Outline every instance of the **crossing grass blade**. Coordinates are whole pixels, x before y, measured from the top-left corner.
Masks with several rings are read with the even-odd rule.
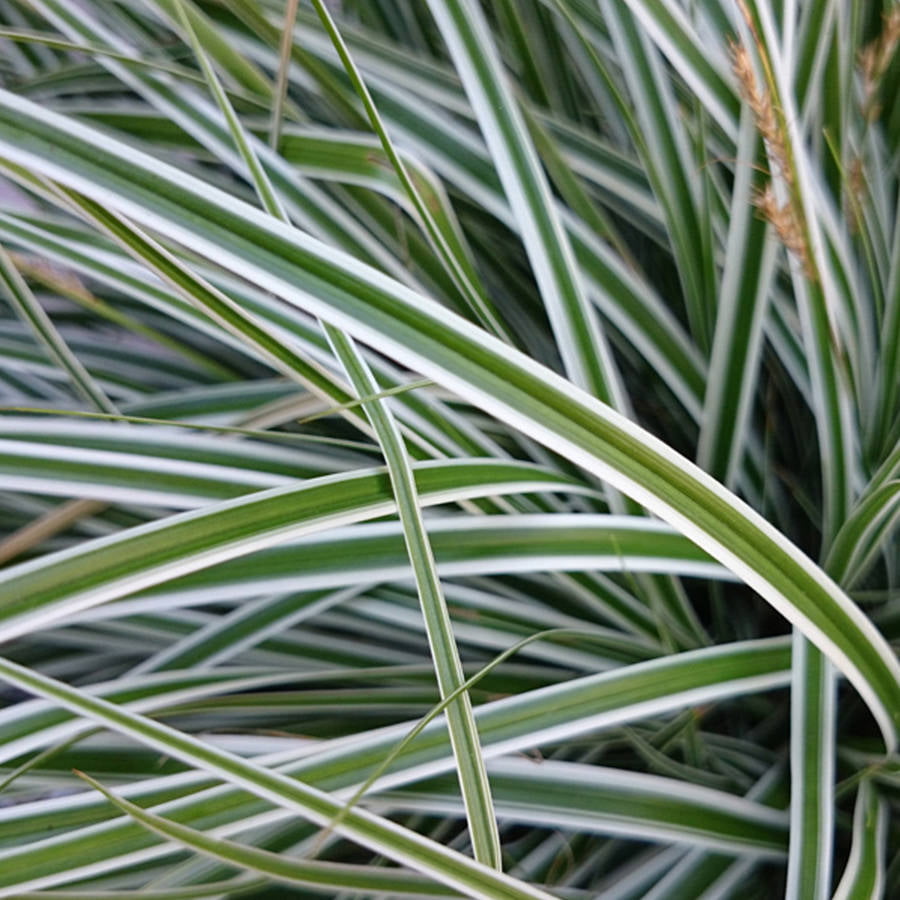
[[[411,461],[397,422],[384,399],[360,400],[385,458],[404,539],[418,591],[438,684],[443,695],[449,695],[463,682],[462,669],[428,534],[423,520]],[[502,868],[500,842],[492,804],[490,790],[468,695],[463,694],[448,707],[447,718],[476,859],[498,870]],[[226,119],[264,208],[273,216],[289,224],[288,216],[239,122],[181,8],[182,24],[188,32],[216,100]],[[358,397],[376,397],[380,388],[352,339],[326,322],[324,333]],[[406,187],[422,213],[422,202],[385,135],[384,145]],[[325,8],[319,11],[352,74],[356,72]],[[364,85],[356,78],[364,101],[368,100],[376,125],[380,123]],[[285,29],[290,35],[296,10],[287,9]],[[433,237],[438,236],[433,221],[425,209],[426,225]],[[290,39],[282,53],[282,68],[289,64]],[[279,128],[273,127],[271,141],[277,148]],[[281,114],[280,103],[276,103],[272,116]],[[286,88],[280,76],[280,97]],[[445,257],[452,264],[456,259]]]

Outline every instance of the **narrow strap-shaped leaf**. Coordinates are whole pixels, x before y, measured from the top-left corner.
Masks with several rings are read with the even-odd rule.
[[[303,226],[344,248],[358,257],[392,272],[395,277],[405,278],[406,270],[399,260],[324,192],[292,172],[279,156],[260,143],[256,149],[271,179],[276,182],[284,197],[291,199],[291,213]],[[241,159],[234,149],[232,136],[217,110],[194,93],[177,89],[172,83],[149,73],[122,66],[107,56],[98,60],[119,79],[160,109],[202,145],[211,149],[215,156],[230,165],[241,167]],[[76,13],[65,3],[58,0],[32,0],[38,10],[65,33],[110,47],[123,49],[129,46],[87,9]],[[174,0],[158,0],[177,23],[179,18]],[[189,6],[188,15],[196,28],[205,18],[194,6]],[[203,45],[210,51],[219,37]],[[207,28],[204,34],[215,33],[216,29]]]
[[[67,447],[125,454],[147,455],[180,463],[191,461],[249,473],[266,473],[291,478],[303,478],[345,469],[367,457],[341,457],[335,454],[326,457],[303,446],[303,436],[259,428],[233,428],[229,426],[143,416],[93,414],[64,409],[40,411],[29,409],[27,415],[4,414],[0,419],[0,447],[5,441],[26,443],[31,446]],[[283,401],[297,401],[306,396],[285,382],[268,385],[280,389],[272,395]],[[120,420],[144,426],[140,428],[122,429],[114,424]],[[219,429],[221,434],[245,437],[253,440],[222,440],[218,437]],[[193,412],[202,418],[204,411],[200,405]],[[251,403],[260,399],[251,395]]]
[[[791,705],[791,821],[786,896],[792,900],[827,900],[830,892],[833,852],[836,719],[836,685],[830,662],[796,630],[793,643]]]
[[[235,667],[231,670],[191,672],[180,671],[126,675],[113,681],[90,684],[90,691],[116,704],[125,705],[137,712],[159,713],[183,704],[225,694],[238,694],[243,691],[271,688],[309,680],[302,675],[292,676],[286,673]],[[85,721],[75,719],[70,713],[42,700],[31,700],[6,709],[0,714],[1,758],[6,762],[36,749],[76,737],[85,731]]]
[[[165,647],[130,670],[131,675],[147,672],[197,668],[204,669],[220,665],[263,641],[269,636],[281,632],[306,619],[356,596],[365,586],[354,585],[343,590],[270,596],[239,605],[232,612],[214,620],[208,625]]]
[[[403,191],[418,217],[431,245],[470,308],[486,328],[499,336],[508,338],[507,328],[491,307],[459,237],[443,231],[428,206],[419,188],[408,171],[388,132],[363,78],[326,5],[320,0],[312,0],[317,12],[361,101],[373,128],[380,140],[382,148],[396,174]]]
[[[90,448],[58,446],[36,442],[2,439],[0,443],[0,471],[8,488],[47,494],[51,496],[88,497],[115,502],[147,503],[178,508],[190,508],[202,505],[212,499],[227,499],[257,490],[283,485],[295,480],[287,476],[193,462],[188,459],[176,461],[143,452],[120,453]]]
[[[301,380],[307,387],[343,407],[352,399],[328,371],[314,361],[309,361],[295,348],[276,338],[231,298],[194,273],[157,241],[127,220],[76,192],[60,188],[60,192],[72,207],[117,240],[126,251],[147,265],[167,283],[223,326],[255,348],[274,368]],[[358,419],[352,411],[347,414],[353,420]]]
[[[479,5],[469,0],[432,0],[429,5],[452,55],[474,109],[514,215],[519,220],[522,237],[569,380],[625,413],[630,407],[605,336],[585,294],[577,261],[560,217],[516,97],[505,77],[500,59]],[[643,591],[657,604],[670,607],[694,635],[703,633],[697,622],[693,621],[676,587],[642,580]],[[623,507],[621,499],[613,494],[610,501],[617,510]]]
[[[277,488],[235,501],[149,523],[55,554],[51,565],[47,556],[0,572],[0,637],[5,640],[56,621],[65,614],[92,606],[228,558],[282,542],[310,530],[393,513],[395,505],[387,473],[382,469],[314,479],[298,487]],[[457,462],[422,465],[416,473],[422,503],[439,503],[462,498],[563,486],[566,482],[522,464],[499,464],[489,461],[470,464]]]
[[[735,485],[745,447],[751,403],[757,383],[763,336],[763,326],[772,280],[775,274],[775,243],[766,224],[755,212],[752,198],[759,192],[762,179],[759,170],[762,146],[752,117],[745,108],[741,122],[724,270],[716,311],[715,324],[697,458],[698,464],[730,487]]]
[[[852,417],[849,346],[862,347],[858,330],[854,335],[853,290],[842,290],[843,286],[853,286],[853,276],[840,268],[845,261],[839,247],[829,242],[828,217],[816,179],[820,177],[804,141],[774,19],[767,5],[751,0],[741,8],[749,17],[747,26],[764,74],[759,87],[772,105],[777,143],[769,142],[770,167],[780,175],[774,196],[787,198],[781,206],[797,233],[791,252],[791,274],[803,330],[803,340],[810,363],[812,405],[819,440],[825,514],[824,535],[826,549],[848,512],[858,456],[857,426]]]
[[[535,633],[506,649],[437,704],[398,742],[356,790],[339,814],[339,819],[362,798],[402,754],[406,748],[449,704],[452,700],[481,681],[487,674],[506,660],[536,641],[552,637],[564,637],[577,634],[575,629],[558,628],[549,631]],[[586,638],[593,639],[594,635],[585,632]]]
[[[355,865],[303,859],[275,853],[213,836],[154,814],[118,796],[82,773],[83,778],[122,812],[149,829],[172,841],[248,872],[265,876],[275,881],[322,892],[354,891],[401,896],[413,895],[418,898],[436,896],[459,896],[455,889],[433,884],[433,880],[394,869],[367,865]]]
[[[396,422],[384,403],[370,402],[363,405],[374,429],[386,460],[405,542],[417,589],[439,688],[443,697],[452,694],[465,680],[448,610],[441,586],[431,543],[422,516],[412,467]],[[464,692],[447,707],[448,729],[457,762],[459,780],[476,859],[497,869],[502,869],[500,840],[489,785],[469,696]],[[328,336],[356,391],[362,396],[370,395],[377,387],[370,371],[349,338],[329,327]]]
[[[439,25],[475,111],[515,218],[519,219],[523,241],[549,317],[567,374],[576,385],[621,409],[625,402],[615,365],[592,309],[587,303],[571,247],[552,202],[551,193],[518,106],[518,102],[505,77],[500,60],[479,5],[468,0],[429,0],[429,7]]]
[[[699,577],[730,577],[687,539],[660,523],[638,517],[548,514],[511,516],[431,516],[427,526],[440,571],[456,577],[493,572],[608,570],[613,571],[667,571]],[[380,523],[339,529],[221,564],[180,578],[143,595],[149,605],[154,599],[163,604],[168,593],[189,599],[192,593],[224,600],[272,591],[314,589],[327,585],[348,585],[357,580],[385,581],[407,577],[409,570],[398,523]],[[639,633],[653,633],[647,618],[635,618],[632,628]]]
[[[848,586],[854,584],[865,572],[878,552],[888,546],[887,540],[896,529],[900,518],[900,480],[892,480],[878,484],[873,479],[873,484],[877,484],[856,506],[837,533],[827,558],[826,567],[837,581]]]
[[[249,877],[240,875],[229,879],[191,886],[183,885],[179,887],[151,889],[144,888],[141,892],[142,900],[211,900],[224,894],[230,897],[239,897],[257,890],[265,884],[263,877]],[[74,890],[44,890],[19,894],[19,900],[133,900],[134,892],[130,890],[92,890],[86,891]]]
[[[292,59],[293,34],[295,25],[299,0],[287,0],[285,6],[284,21],[279,51],[279,64],[276,81],[271,112],[269,132],[269,146],[278,153],[289,80],[289,71]],[[184,17],[184,4],[178,3],[178,12]],[[193,38],[193,30],[188,22],[187,26]]]
[[[227,72],[231,79],[250,93],[267,101],[272,100],[274,92],[273,86],[267,76],[242,53],[228,39],[224,37],[204,13],[194,4],[189,2],[184,4],[186,14],[191,24],[192,29],[202,41],[206,53],[214,59],[223,71]],[[158,5],[171,14],[174,19],[177,15],[175,0],[158,0]],[[293,104],[286,103],[284,108],[285,112],[294,112]]]
[[[677,259],[691,331],[699,347],[705,351],[709,348],[716,286],[711,254],[712,241],[708,225],[701,211],[697,186],[705,176],[701,172],[691,179],[690,174],[695,167],[684,128],[675,113],[677,106],[671,84],[663,75],[656,51],[638,27],[632,14],[625,4],[603,0],[602,8],[605,21],[615,44],[632,105],[635,127],[631,136],[639,149],[658,199],[666,214],[668,233]]]
[[[689,16],[699,17],[696,8],[687,12],[682,4],[671,0],[627,0],[633,15],[648,32],[678,73],[702,102],[704,108],[729,137],[736,134],[739,116],[737,96],[725,72],[727,61],[721,51],[715,54],[716,44],[700,34],[699,30]]]
[[[184,297],[162,285],[147,279],[145,272],[114,245],[93,246],[99,242],[96,235],[77,241],[56,239],[39,226],[18,221],[14,225],[6,216],[0,215],[0,232],[7,226],[13,230],[14,240],[91,276],[189,325],[254,355],[253,347],[231,331],[218,327],[203,312],[206,296],[198,282],[182,282],[182,289],[191,287],[191,292]],[[350,399],[338,378],[313,363],[325,352],[325,341],[319,329],[296,311],[281,307],[260,291],[230,279],[225,283],[218,282],[221,291],[225,292],[249,314],[269,328],[289,330],[305,354],[312,358],[308,375],[322,380],[317,391],[331,397],[329,408],[354,409],[359,401]],[[500,452],[496,444],[474,429],[446,403],[438,404],[432,399],[420,402],[411,394],[403,400],[398,412],[404,420],[411,419],[420,428],[426,420],[429,426],[427,438],[410,423],[405,429],[407,437],[417,444],[412,449],[438,447],[445,455],[495,455]],[[379,382],[395,384],[388,391],[401,392],[407,382],[382,365],[378,369]],[[143,264],[155,267],[156,257],[145,255],[141,257]],[[298,441],[301,435],[278,435],[272,439]],[[360,417],[351,420],[357,425],[368,427]],[[132,252],[142,249],[141,243],[132,242]],[[213,273],[203,271],[204,279],[213,281]],[[259,359],[266,360],[265,354],[260,350]],[[321,440],[336,440],[322,436]]]
[[[353,260],[215,190],[92,131],[6,92],[0,92],[0,147],[3,153],[62,180],[70,180],[137,218],[167,230],[172,237],[343,328],[358,339],[377,342],[380,348],[603,478],[679,528],[748,583],[819,646],[858,689],[877,718],[888,745],[893,747],[900,718],[900,664],[871,623],[826,575],[769,524],[707,476],[644,431],[566,382],[427,300]]]
[[[518,758],[505,758],[492,761],[488,768],[494,785],[498,816],[503,820],[617,834],[662,841],[695,844],[732,853],[748,853],[773,858],[783,858],[789,822],[786,813],[723,791],[688,784],[675,779],[607,767],[549,760],[541,762]],[[460,806],[453,794],[453,779],[446,776],[371,798],[369,802],[379,809],[423,810],[427,809],[452,811]]]

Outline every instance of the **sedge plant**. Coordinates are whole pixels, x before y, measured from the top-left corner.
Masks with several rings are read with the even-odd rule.
[[[0,5],[0,473],[0,898],[337,898],[876,898],[900,895],[900,662],[900,60],[900,6],[823,0],[143,0],[1,0]]]

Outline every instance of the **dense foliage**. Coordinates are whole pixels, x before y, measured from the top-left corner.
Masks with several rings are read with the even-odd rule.
[[[900,6],[840,0],[342,0],[143,0],[0,0],[0,406],[0,691],[0,898],[467,897],[484,898],[863,898],[900,895],[900,663],[900,218]]]

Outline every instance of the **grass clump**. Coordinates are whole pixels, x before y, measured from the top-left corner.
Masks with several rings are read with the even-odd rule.
[[[139,6],[102,0],[4,3],[0,143],[0,336],[1,672],[6,709],[0,715],[0,897],[472,897],[476,898],[877,897],[900,893],[900,846],[895,826],[900,692],[897,531],[900,502],[899,8],[892,5],[546,0],[377,0],[288,4],[265,0],[151,0]]]

